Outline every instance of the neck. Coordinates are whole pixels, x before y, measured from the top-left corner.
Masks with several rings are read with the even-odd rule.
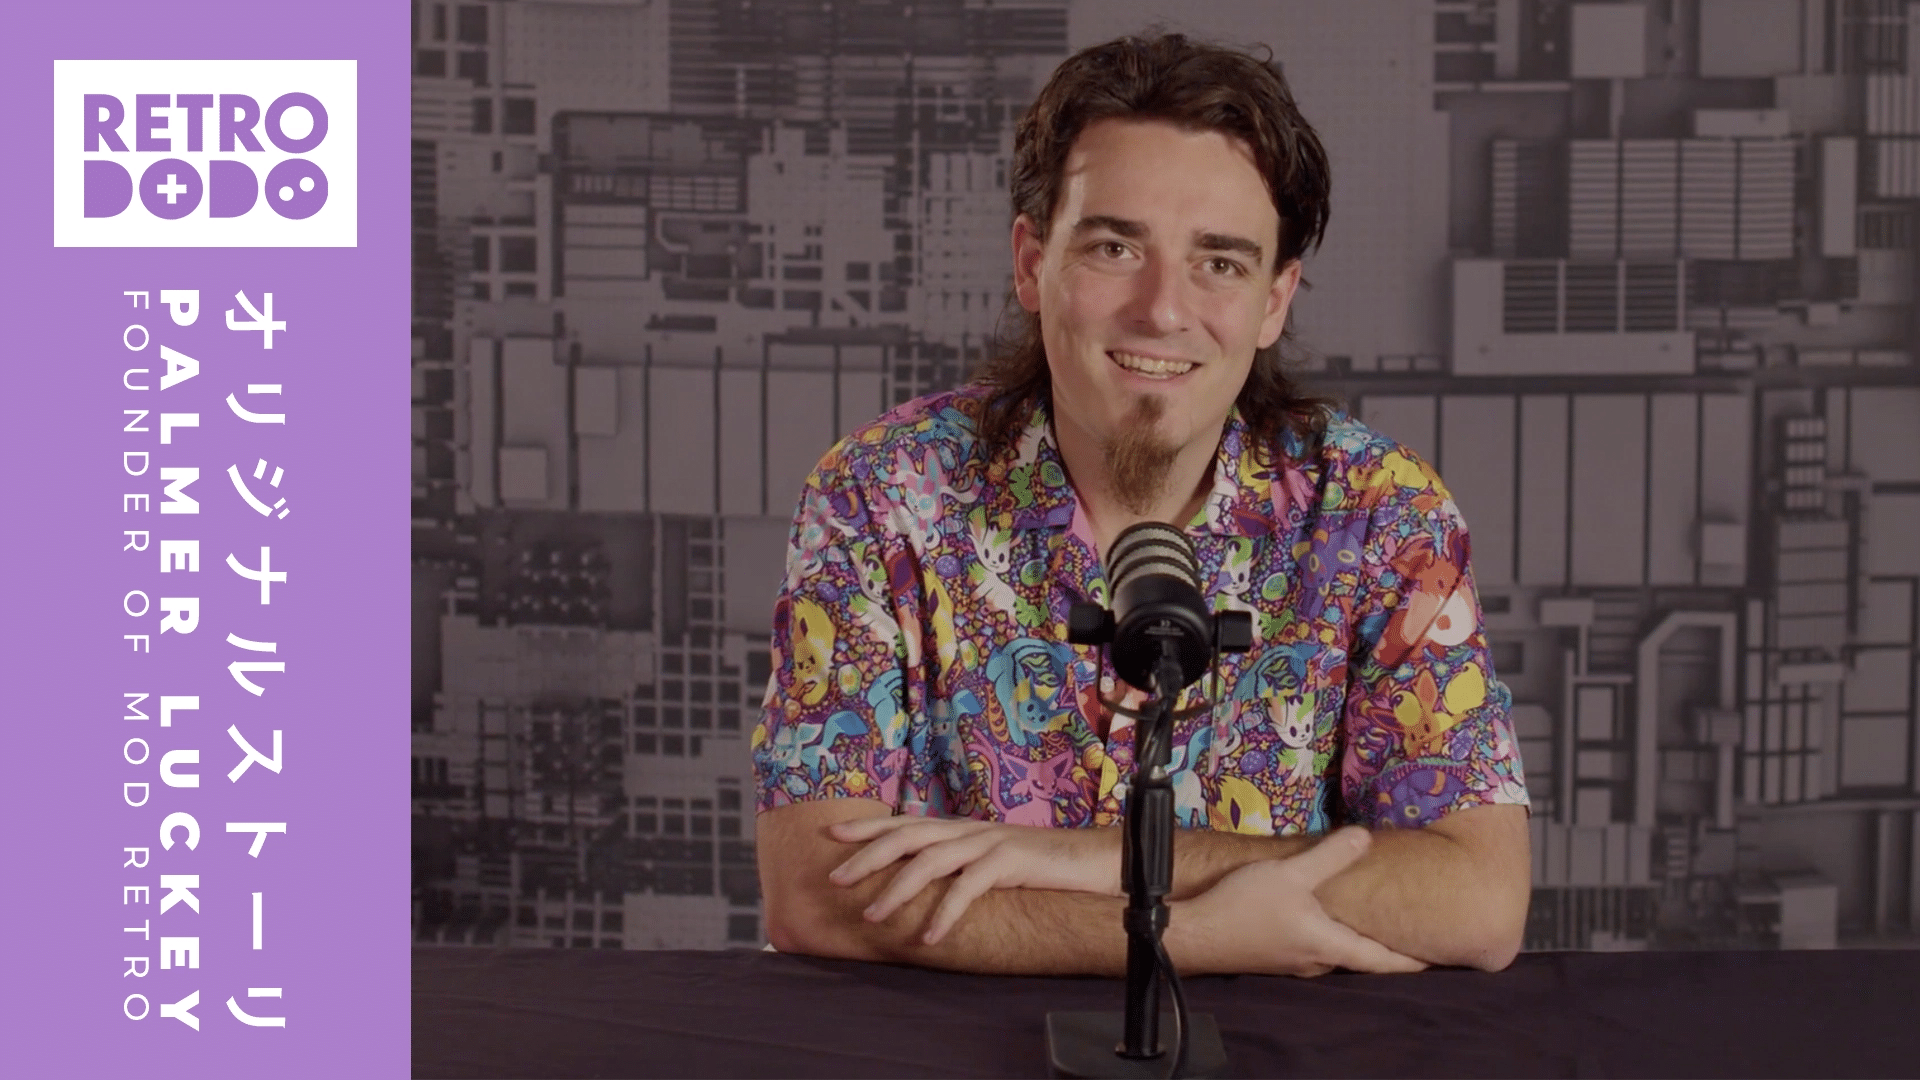
[[[1126,529],[1141,522],[1160,521],[1182,529],[1203,507],[1210,489],[1211,473],[1224,427],[1211,431],[1211,439],[1194,439],[1179,450],[1160,494],[1149,506],[1137,509],[1127,507],[1115,494],[1103,446],[1089,434],[1054,414],[1052,420],[1055,438],[1069,479],[1091,528],[1100,555],[1104,558],[1115,538]]]

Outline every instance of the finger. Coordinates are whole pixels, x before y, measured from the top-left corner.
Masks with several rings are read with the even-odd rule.
[[[903,866],[878,897],[869,905],[863,915],[871,921],[881,921],[891,916],[895,910],[909,902],[933,881],[963,869],[988,853],[995,846],[996,838],[989,834],[977,834],[947,841],[928,847]]]
[[[971,863],[955,879],[930,919],[922,940],[925,945],[936,945],[952,928],[973,901],[993,888],[998,883],[1007,864],[1007,859],[1003,852],[995,852]]]
[[[1398,952],[1326,916],[1322,916],[1316,922],[1316,931],[1325,950],[1320,954],[1322,961],[1351,971],[1367,973],[1410,973],[1424,970],[1428,965],[1421,961]]]
[[[830,880],[840,885],[851,885],[905,857],[912,855],[931,845],[971,832],[967,822],[919,819],[910,826],[897,827],[868,843],[829,873]]]
[[[1302,876],[1308,888],[1314,888],[1345,870],[1361,857],[1370,847],[1372,837],[1364,827],[1348,826],[1330,833],[1314,846],[1299,854],[1286,859],[1283,864]]]

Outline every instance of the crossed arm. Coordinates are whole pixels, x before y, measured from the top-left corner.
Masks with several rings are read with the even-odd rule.
[[[964,820],[896,816],[877,800],[836,799],[785,806],[759,815],[757,843],[769,938],[782,951],[1002,974],[1118,974],[1124,971],[1125,937],[1121,929],[1120,838],[1118,829],[1051,829]],[[1524,808],[1489,805],[1462,810],[1418,830],[1346,828],[1315,839],[1258,837],[1203,831],[1178,833],[1166,946],[1182,973],[1321,974],[1338,966],[1363,971],[1410,971],[1434,964],[1503,969],[1518,951],[1528,898],[1528,839]]]

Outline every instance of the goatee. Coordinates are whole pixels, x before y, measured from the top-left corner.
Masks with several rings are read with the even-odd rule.
[[[1105,462],[1112,494],[1124,509],[1135,515],[1148,515],[1168,490],[1171,468],[1179,450],[1158,431],[1158,424],[1165,410],[1164,398],[1143,394],[1135,399],[1134,407],[1122,422],[1120,432],[1105,445]]]

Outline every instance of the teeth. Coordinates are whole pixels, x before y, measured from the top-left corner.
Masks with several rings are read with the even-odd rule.
[[[1112,352],[1108,354],[1117,364],[1130,371],[1151,377],[1174,377],[1190,371],[1195,365],[1189,362],[1171,361],[1145,357],[1119,352]]]

